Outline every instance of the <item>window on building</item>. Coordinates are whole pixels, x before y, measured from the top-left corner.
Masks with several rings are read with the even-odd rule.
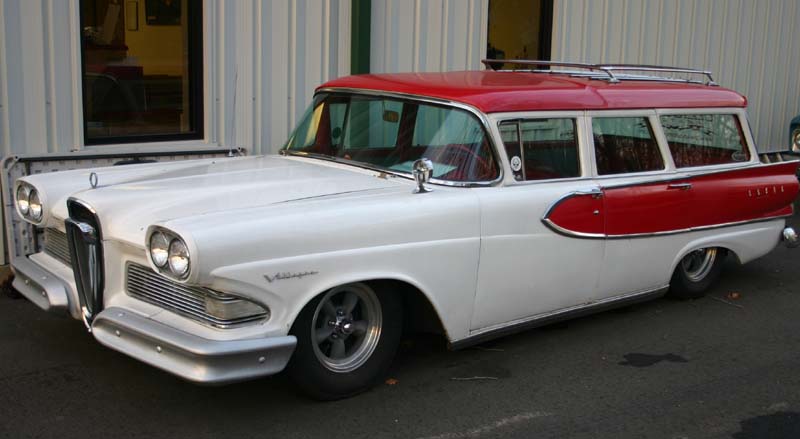
[[[500,126],[500,131],[510,163],[514,177],[517,181],[580,177],[580,166],[576,125],[575,119],[567,118],[541,119],[503,122]]]
[[[553,0],[489,0],[488,30],[487,37],[487,58],[494,59],[528,59],[549,60],[552,35]],[[503,66],[508,69],[514,66]]]
[[[599,175],[604,175],[642,172],[660,170],[665,168],[663,159],[648,118],[644,117],[593,117],[592,125],[597,171]]]
[[[738,118],[732,114],[692,114],[688,115],[664,115],[660,117],[661,124],[668,142],[671,154],[677,168],[733,163],[751,160],[750,156]]]
[[[90,144],[103,144],[191,139],[202,138],[202,25],[200,0],[80,0],[83,83],[83,109],[85,143]]]

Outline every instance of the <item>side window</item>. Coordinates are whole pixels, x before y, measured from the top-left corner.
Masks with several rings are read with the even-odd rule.
[[[745,141],[741,125],[737,117],[732,114],[691,114],[689,115],[662,115],[660,119],[675,164],[678,168],[721,164],[741,162],[750,160],[750,154]]]
[[[665,168],[664,162],[651,126],[647,117],[592,117],[592,126],[597,170],[599,175],[608,175],[661,170]]]
[[[569,118],[547,118],[516,121],[509,121],[501,123],[499,129],[516,180],[523,181],[579,177],[580,169],[576,123],[575,119]]]

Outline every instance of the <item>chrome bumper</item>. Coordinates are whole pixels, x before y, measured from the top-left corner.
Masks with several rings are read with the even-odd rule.
[[[800,240],[798,237],[798,235],[792,227],[785,227],[782,233],[782,240],[787,247],[792,248],[798,247],[800,244]]]
[[[67,286],[56,277],[26,257],[17,257],[11,264],[15,277],[12,286],[20,293],[36,305],[46,311],[65,312],[69,311],[69,303]]]
[[[101,344],[190,381],[211,384],[221,384],[275,374],[284,369],[294,350],[297,341],[295,336],[271,337],[225,341],[209,340],[173,328],[121,308],[112,307],[104,310],[97,315],[92,325],[92,333]]]

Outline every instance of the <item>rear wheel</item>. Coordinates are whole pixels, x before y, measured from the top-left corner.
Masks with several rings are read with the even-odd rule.
[[[288,368],[288,372],[297,385],[312,397],[324,400],[338,399],[354,395],[368,389],[386,373],[397,349],[402,331],[402,301],[391,291],[376,291],[365,283],[353,283],[334,288],[310,302],[301,312],[292,328],[292,333],[298,338],[297,347]]]
[[[673,274],[670,284],[669,296],[681,299],[692,299],[702,297],[710,286],[719,278],[727,252],[723,248],[710,247],[696,250],[688,254],[680,261]]]

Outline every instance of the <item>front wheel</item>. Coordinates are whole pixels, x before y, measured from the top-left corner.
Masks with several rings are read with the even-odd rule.
[[[331,400],[352,396],[369,388],[386,373],[399,344],[402,331],[402,302],[393,291],[376,291],[366,283],[354,283],[333,288],[310,302],[301,312],[290,331],[297,337],[297,347],[288,368],[288,372],[297,385],[312,397],[323,400]]]
[[[696,250],[686,255],[678,264],[673,274],[670,284],[669,296],[680,299],[694,299],[702,297],[710,286],[719,278],[727,251],[721,248],[711,247]]]

